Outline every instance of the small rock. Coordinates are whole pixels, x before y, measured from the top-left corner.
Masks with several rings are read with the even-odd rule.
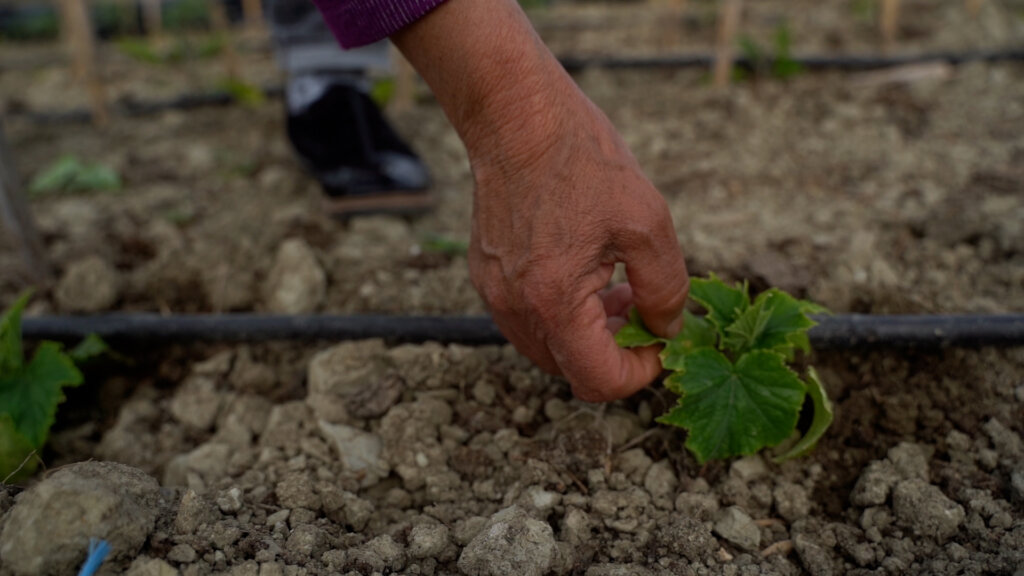
[[[806,517],[810,511],[811,504],[805,489],[801,486],[790,482],[782,482],[775,487],[773,494],[776,509],[780,515],[786,520],[791,523],[796,520]]]
[[[752,551],[757,551],[760,546],[761,536],[759,527],[753,521],[743,510],[736,506],[731,506],[720,513],[714,524],[714,532],[743,550]]]
[[[214,355],[202,361],[195,363],[192,367],[192,375],[208,376],[218,378],[227,374],[231,370],[235,356],[234,350],[225,350]]]
[[[255,394],[267,394],[272,392],[277,384],[277,377],[273,369],[270,365],[258,362],[253,359],[251,349],[247,346],[243,346],[238,350],[228,379],[234,389],[243,392],[249,392]]]
[[[541,486],[534,485],[526,489],[520,498],[518,503],[526,509],[536,512],[538,517],[546,517],[561,501],[562,496],[559,493],[546,490]]]
[[[467,545],[482,532],[489,522],[488,518],[480,516],[471,516],[463,520],[456,522],[452,535],[454,542],[459,546],[463,547]]]
[[[804,567],[812,576],[832,576],[834,573],[833,562],[830,553],[816,542],[807,536],[798,533],[794,538],[794,547]]]
[[[718,542],[703,522],[687,517],[673,516],[667,524],[655,533],[655,539],[658,544],[666,548],[672,553],[680,555],[695,563],[703,562],[713,557],[719,547]]]
[[[379,340],[345,342],[318,353],[311,360],[308,367],[308,393],[306,401],[320,419],[333,423],[344,423],[352,419],[348,407],[350,400],[358,395],[366,387],[383,380],[387,375],[387,366],[384,360],[385,348],[383,341]]]
[[[315,511],[321,509],[321,500],[319,495],[314,491],[312,478],[308,473],[295,471],[285,474],[275,487],[275,493],[281,506],[292,509],[303,508]]]
[[[939,488],[918,479],[900,482],[893,491],[893,508],[898,525],[910,529],[917,535],[935,538],[940,542],[944,542],[956,534],[965,517],[965,512],[962,506],[946,497]]]
[[[405,566],[406,556],[402,546],[397,543],[388,535],[383,535],[375,538],[358,548],[349,551],[347,564],[350,569],[365,573],[375,572],[380,573],[388,572],[393,573],[400,571]]]
[[[449,543],[449,529],[442,524],[430,524],[420,524],[413,527],[408,537],[409,547],[408,553],[412,558],[419,559],[438,557]]]
[[[132,563],[124,574],[126,576],[179,576],[179,571],[162,559],[156,559],[145,557],[138,557]]]
[[[197,554],[194,548],[187,544],[178,544],[169,550],[166,557],[170,561],[182,564],[196,562]]]
[[[59,308],[68,312],[79,313],[94,313],[109,309],[116,303],[119,297],[120,281],[117,271],[99,256],[90,256],[70,264],[59,281],[55,291],[55,297]]]
[[[282,509],[268,515],[266,519],[266,526],[272,527],[280,523],[287,522],[291,511],[288,509]]]
[[[568,416],[569,412],[569,406],[565,401],[559,398],[551,398],[545,402],[543,409],[544,414],[551,422],[556,422]]]
[[[632,563],[628,564],[606,563],[601,564],[594,564],[589,567],[585,573],[585,576],[653,576],[653,572],[642,565]]]
[[[738,479],[746,483],[749,483],[764,477],[768,474],[768,467],[762,458],[756,455],[752,455],[737,460],[733,462],[730,468],[730,476]]]
[[[720,507],[718,499],[712,494],[708,493],[686,492],[682,492],[676,497],[675,504],[676,511],[693,518],[702,521],[709,521],[715,517]]]
[[[1012,472],[1010,485],[1011,493],[1011,501],[1019,505],[1024,504],[1024,466],[1020,466]]]
[[[292,238],[282,243],[277,253],[274,265],[269,274],[266,287],[265,296],[267,307],[272,312],[284,314],[308,314],[317,310],[325,297],[327,281],[326,273],[320,265],[313,251],[303,240]]]
[[[216,390],[216,384],[212,379],[205,377],[190,377],[180,385],[169,405],[170,412],[178,421],[194,431],[208,431],[215,422],[221,406],[221,399]]]
[[[851,503],[857,506],[864,507],[877,506],[885,503],[893,486],[899,481],[900,477],[892,463],[886,460],[879,460],[871,463],[861,474],[850,496]]]
[[[319,490],[325,514],[333,521],[344,526],[348,526],[357,532],[363,529],[376,513],[376,508],[371,501],[362,499],[355,494],[341,489],[333,485],[321,485]]]
[[[345,406],[350,416],[354,418],[365,419],[377,418],[383,415],[401,398],[404,386],[402,379],[398,375],[390,374],[382,379],[371,381],[358,389],[346,398]]]
[[[565,514],[561,531],[562,539],[572,545],[577,546],[590,540],[592,536],[593,523],[586,512],[578,508],[570,508]]]
[[[259,565],[256,561],[250,560],[234,566],[228,574],[231,576],[259,576]]]
[[[5,569],[16,575],[52,575],[75,573],[85,559],[90,538],[103,538],[111,545],[113,559],[133,558],[143,546],[156,521],[160,499],[158,482],[137,469],[110,462],[83,462],[61,468],[21,495],[4,519],[3,531],[0,535],[0,553]]]
[[[221,492],[217,497],[216,502],[221,511],[229,514],[233,514],[241,510],[243,502],[241,489],[233,487]]]
[[[190,489],[185,491],[180,502],[175,521],[175,530],[181,534],[194,534],[202,525],[215,523],[218,517],[212,506],[194,491]]]
[[[525,576],[543,576],[552,567],[557,551],[553,532],[549,524],[529,517],[526,512],[516,505],[497,512],[491,517],[484,528],[464,549],[458,560],[459,571],[468,576],[504,576],[510,574]]]
[[[472,392],[474,399],[478,402],[484,405],[489,406],[493,404],[496,398],[497,392],[494,386],[485,380],[481,380],[474,385]]]
[[[383,444],[380,436],[346,425],[337,425],[321,420],[317,423],[320,430],[325,439],[333,444],[338,452],[340,460],[345,470],[363,474],[361,482],[363,487],[371,486],[381,479],[387,477],[390,471],[389,465],[382,457]]]
[[[635,448],[626,451],[620,454],[616,457],[615,464],[616,469],[621,471],[635,484],[642,484],[645,476],[652,465],[653,461],[642,448]]]
[[[225,476],[232,451],[230,445],[214,442],[207,442],[188,453],[177,456],[168,463],[164,475],[164,486],[186,486],[198,489],[204,488],[213,481]]]
[[[1024,456],[1024,442],[1018,434],[1004,425],[999,420],[992,418],[982,426],[984,430],[991,440],[993,445],[998,453],[1005,458],[1018,461]]]
[[[643,484],[645,488],[655,501],[661,500],[669,504],[665,507],[670,507],[674,496],[679,484],[679,482],[672,465],[668,460],[661,460],[650,467],[645,475]]]
[[[903,442],[890,449],[887,454],[889,460],[893,465],[900,478],[904,480],[915,479],[920,479],[926,482],[929,480],[929,466],[928,462],[931,450],[916,444],[907,442]]]
[[[326,550],[328,543],[326,534],[319,528],[311,524],[304,524],[296,527],[288,537],[285,547],[287,551],[297,559],[318,558]]]

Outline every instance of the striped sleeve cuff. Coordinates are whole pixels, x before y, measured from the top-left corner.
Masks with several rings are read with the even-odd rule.
[[[372,43],[387,37],[419,19],[445,0],[313,0],[322,13],[328,25],[343,48],[352,48]]]

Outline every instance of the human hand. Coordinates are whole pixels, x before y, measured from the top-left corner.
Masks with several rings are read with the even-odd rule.
[[[523,353],[545,370],[566,376],[578,398],[590,401],[607,401],[628,396],[650,383],[661,371],[656,349],[620,349],[612,338],[632,304],[636,306],[649,329],[668,338],[679,330],[688,286],[686,267],[664,199],[649,182],[605,115],[584,96],[536,35],[515,0],[448,0],[421,20],[392,38],[431,87],[467,147],[476,182],[469,263],[472,280],[506,337]],[[606,290],[616,262],[625,262],[629,284]]]
[[[629,396],[655,379],[662,369],[654,347],[628,350],[617,347],[612,336],[624,323],[629,309],[635,304],[649,329],[668,338],[680,330],[689,279],[666,203],[645,176],[604,114],[572,87],[555,103],[546,104],[548,125],[520,130],[515,147],[504,141],[505,150],[523,150],[523,154],[478,154],[471,149],[476,185],[469,263],[472,281],[490,309],[496,323],[518,350],[547,372],[566,376],[576,396],[587,401],[607,401]],[[616,262],[625,262],[629,283],[606,289]],[[523,122],[522,126],[539,126],[536,122]]]

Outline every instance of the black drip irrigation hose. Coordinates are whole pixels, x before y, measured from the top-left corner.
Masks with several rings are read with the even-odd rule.
[[[884,56],[798,56],[791,59],[808,70],[866,71],[905,65],[935,62],[943,62],[956,65],[977,61],[990,62],[1024,61],[1024,47],[990,51],[960,52],[945,52]],[[673,69],[693,67],[711,67],[715,56],[708,54],[644,56],[564,56],[559,59],[564,68],[572,73],[591,68],[622,69]],[[234,103],[235,97],[227,91],[187,94],[164,100],[146,102],[124,99],[114,104],[113,111],[126,116],[144,116],[168,110],[188,110],[202,107],[225,106]],[[61,112],[39,112],[14,109],[9,113],[24,117],[37,124],[89,123],[92,118],[91,113],[84,109]],[[735,59],[735,65],[748,70],[771,66],[775,61],[770,58],[755,62],[745,57]],[[268,85],[261,89],[267,98],[281,98],[285,89],[279,85]]]
[[[369,315],[337,316],[280,316],[249,314],[164,316],[153,314],[113,314],[97,316],[24,317],[22,328],[25,338],[73,341],[95,334],[110,342],[180,343],[195,342],[246,342],[283,340],[304,341],[382,338],[391,343],[420,343],[428,341],[474,345],[499,344],[507,342],[489,317],[481,316],[391,316]],[[1002,346],[1024,346],[1024,315],[854,315],[817,316],[819,324],[808,333],[815,349],[895,348],[927,348]]]
[[[868,55],[820,56],[794,56],[790,60],[809,70],[865,71],[914,64],[941,62],[956,65],[977,61],[988,62],[1024,61],[1024,47],[987,51],[953,52],[942,52],[881,56]],[[568,71],[576,71],[588,68],[629,69],[710,67],[716,58],[710,54],[693,54],[687,55],[639,56],[607,56],[561,57],[560,62]],[[762,66],[770,67],[775,61],[771,58],[755,61],[745,57],[737,57],[733,64],[749,70]]]

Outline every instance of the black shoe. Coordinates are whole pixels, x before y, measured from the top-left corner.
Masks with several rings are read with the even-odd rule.
[[[420,159],[395,133],[370,97],[358,84],[359,78],[348,75],[324,75],[304,75],[289,81],[286,102],[288,113],[288,133],[293,145],[322,186],[328,197],[327,206],[332,213],[340,215],[363,213],[419,213],[429,210],[434,204],[434,199],[427,192],[430,182],[428,171]]]

